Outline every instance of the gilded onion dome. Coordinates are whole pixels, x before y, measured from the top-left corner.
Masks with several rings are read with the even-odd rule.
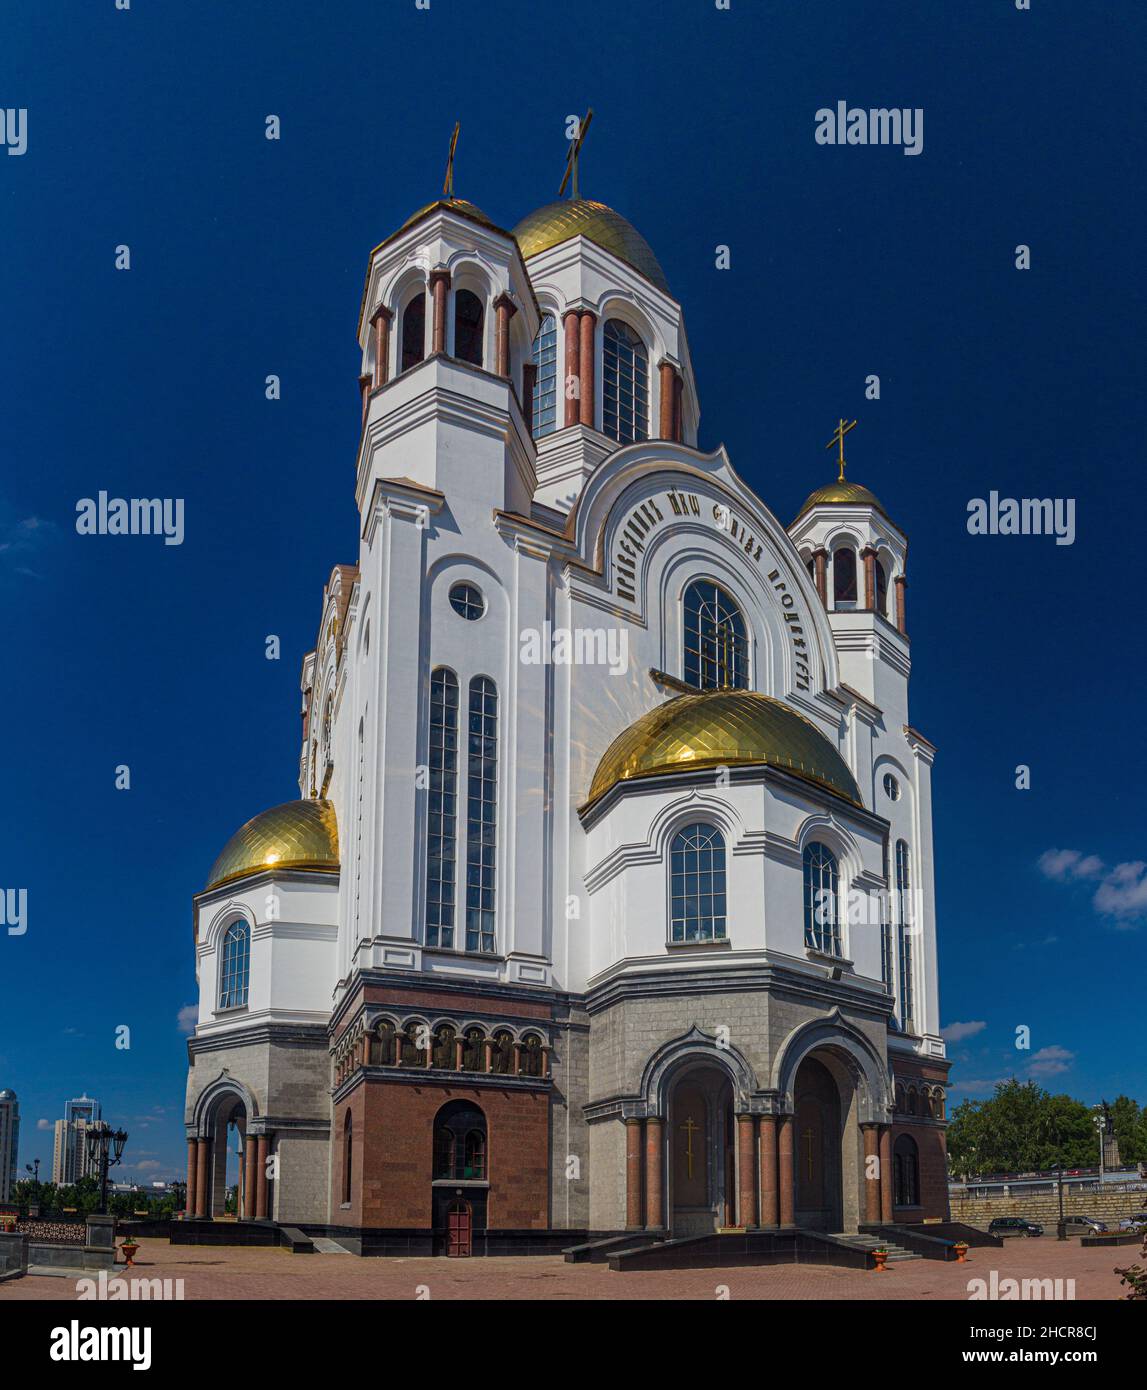
[[[404,221],[399,231],[405,230],[433,211],[440,210],[449,211],[488,227],[496,226],[477,206],[467,200],[445,196],[421,208]]]
[[[863,805],[859,787],[841,755],[811,721],[777,699],[752,691],[723,690],[677,696],[641,717],[614,740],[601,759],[591,785],[587,805],[591,805],[618,783],[680,771],[727,766],[766,765],[788,771],[857,805]]]
[[[213,865],[206,885],[208,889],[237,878],[269,868],[337,871],[339,867],[339,845],[336,815],[332,802],[316,799],[290,801],[255,816],[234,833]]]
[[[647,241],[626,219],[603,203],[581,198],[551,202],[531,213],[516,226],[513,233],[519,244],[523,259],[527,259],[577,236],[582,235],[631,266],[657,287],[668,294],[669,288],[665,275]]]
[[[870,490],[860,484],[844,480],[836,480],[816,490],[807,498],[796,518],[798,520],[816,506],[831,505],[868,506],[878,511],[887,518],[888,515],[883,505]]]

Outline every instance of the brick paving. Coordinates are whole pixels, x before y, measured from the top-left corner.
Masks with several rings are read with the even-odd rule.
[[[688,1300],[720,1298],[727,1287],[729,1299],[830,1300],[966,1300],[968,1280],[998,1271],[999,1279],[1074,1278],[1076,1299],[1118,1299],[1124,1291],[1112,1267],[1132,1263],[1138,1256],[1138,1246],[1096,1249],[1044,1239],[1008,1241],[1002,1248],[973,1250],[966,1266],[921,1260],[900,1264],[883,1274],[820,1265],[615,1273],[600,1265],[568,1265],[559,1257],[444,1259],[365,1259],[344,1255],[293,1255],[282,1249],[172,1246],[160,1240],[143,1240],[135,1270],[140,1278],[183,1278],[185,1299],[416,1299],[428,1295],[430,1299],[617,1300]],[[31,1275],[0,1284],[0,1303],[77,1298],[76,1280]]]

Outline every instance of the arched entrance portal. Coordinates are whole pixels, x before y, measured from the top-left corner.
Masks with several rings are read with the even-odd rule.
[[[242,1216],[246,1194],[246,1165],[244,1161],[247,1129],[246,1107],[239,1097],[226,1097],[216,1108],[212,1122],[211,1137],[212,1141],[213,1167],[208,1215],[215,1219]]]
[[[703,1065],[684,1070],[672,1086],[668,1107],[668,1205],[672,1233],[676,1236],[706,1233],[735,1223],[736,1202],[735,1181],[733,1090],[726,1072],[715,1067]]]
[[[844,1222],[842,1171],[842,1147],[844,1134],[841,1099],[837,1084],[830,1070],[814,1056],[808,1056],[799,1064],[794,1085],[794,1203],[796,1225],[835,1233],[843,1229]]]

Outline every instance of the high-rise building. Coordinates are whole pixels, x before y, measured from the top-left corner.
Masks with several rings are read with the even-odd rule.
[[[10,1089],[0,1090],[0,1202],[11,1201],[17,1177],[17,1164],[19,1137],[19,1111],[16,1093]]]
[[[101,1120],[101,1103],[85,1095],[65,1102],[65,1117],[55,1122],[52,1180],[58,1184],[70,1184],[87,1175],[89,1171],[86,1137],[87,1128]]]

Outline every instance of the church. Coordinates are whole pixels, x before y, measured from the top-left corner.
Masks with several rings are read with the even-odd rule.
[[[447,188],[371,251],[359,316],[361,426],[356,463],[358,553],[329,571],[315,645],[302,664],[298,798],[255,815],[231,835],[193,899],[199,1019],[188,1044],[188,1220],[218,1220],[234,1187],[240,1220],[295,1225],[363,1254],[526,1254],[624,1234],[657,1241],[744,1230],[856,1233],[864,1224],[946,1221],[945,1046],[940,1034],[931,816],[932,743],[909,722],[906,539],[887,504],[846,474],[846,419],[810,442],[810,496],[787,525],[740,477],[726,451],[699,446],[701,410],[682,310],[650,244],[621,214],[576,192],[540,208],[507,230]]]

